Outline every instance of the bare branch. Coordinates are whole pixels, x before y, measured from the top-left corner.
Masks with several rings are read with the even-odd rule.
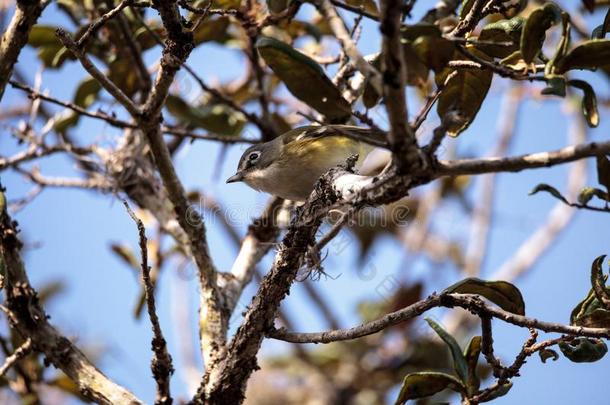
[[[433,308],[440,307],[460,307],[474,312],[481,317],[492,317],[517,326],[533,328],[547,332],[553,332],[576,336],[610,338],[610,329],[600,328],[588,328],[541,321],[537,319],[511,313],[485,303],[479,296],[468,294],[443,294],[439,295],[433,294],[423,300],[397,311],[390,313],[379,319],[348,329],[340,329],[323,332],[309,333],[294,333],[283,330],[273,330],[267,335],[272,338],[295,343],[328,343],[353,339],[373,334],[392,326],[414,318]]]
[[[141,114],[140,110],[126,94],[119,88],[103,73],[96,67],[93,63],[79,48],[77,44],[65,30],[58,28],[56,32],[57,36],[63,44],[81,63],[81,64],[89,74],[99,82],[101,86],[113,96],[132,116],[137,117]]]
[[[340,43],[345,53],[352,61],[356,67],[379,93],[382,94],[382,82],[380,73],[368,62],[364,58],[358,50],[347,29],[344,22],[339,15],[330,0],[316,0],[315,3],[320,12],[327,20],[331,29]]]
[[[106,121],[111,125],[120,128],[136,128],[136,125],[116,118],[114,114],[108,114],[102,111],[91,112],[84,108],[74,103],[63,101],[39,92],[26,85],[13,80],[8,81],[13,87],[21,90],[27,93],[32,100],[39,99],[70,109],[81,115]]]
[[[121,13],[123,9],[135,3],[135,0],[122,0],[117,6],[101,16],[95,21],[89,25],[87,29],[79,39],[76,43],[77,48],[80,50],[86,45],[90,38],[94,36],[100,28],[110,20],[120,13]]]
[[[157,384],[157,396],[155,402],[156,405],[169,405],[173,402],[170,392],[170,377],[174,370],[172,364],[172,359],[168,352],[166,342],[162,332],[157,314],[154,293],[154,288],[151,280],[150,271],[148,264],[148,257],[147,240],[144,225],[131,209],[127,202],[123,201],[128,213],[137,225],[139,237],[139,244],[141,255],[141,262],[142,278],[144,285],[145,297],[149,316],[151,323],[153,333],[152,348],[154,354],[151,364],[152,373]]]
[[[9,356],[5,359],[4,363],[0,368],[0,377],[3,377],[10,368],[18,361],[27,355],[32,351],[32,340],[28,337],[24,343],[20,346]]]

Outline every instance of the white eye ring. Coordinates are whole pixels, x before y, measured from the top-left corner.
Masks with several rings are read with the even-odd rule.
[[[249,154],[248,159],[249,161],[253,161],[258,159],[260,156],[260,152],[253,152]]]

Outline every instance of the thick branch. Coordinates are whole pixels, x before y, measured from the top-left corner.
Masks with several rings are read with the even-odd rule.
[[[383,37],[382,48],[383,76],[383,94],[390,125],[389,140],[393,154],[395,164],[401,174],[413,166],[419,164],[419,157],[416,139],[414,133],[408,123],[408,117],[405,93],[405,83],[406,73],[403,55],[403,47],[400,36],[401,14],[401,2],[397,0],[381,0],[381,24],[380,29]]]
[[[610,141],[604,142],[595,142],[575,145],[554,151],[529,154],[518,156],[502,158],[496,157],[492,158],[472,159],[467,159],[451,161],[439,161],[434,174],[438,177],[448,175],[468,175],[498,172],[516,172],[527,169],[547,167],[570,162],[589,157],[610,153]]]
[[[76,383],[81,393],[86,397],[100,404],[115,405],[123,405],[143,404],[131,392],[110,380],[90,362],[82,352],[68,339],[59,333],[48,321],[48,317],[39,303],[36,291],[31,287],[22,262],[19,251],[22,245],[17,236],[16,224],[7,214],[5,207],[0,207],[0,264],[5,271],[4,288],[6,296],[6,304],[11,326],[25,338],[31,338],[33,349],[42,352],[50,363],[61,370]],[[0,201],[5,197],[0,191]]]
[[[26,45],[31,28],[36,22],[49,1],[25,0],[18,0],[16,3],[16,8],[12,19],[6,31],[2,36],[0,44],[0,102],[1,100],[7,83],[11,76],[12,72],[22,48]]]

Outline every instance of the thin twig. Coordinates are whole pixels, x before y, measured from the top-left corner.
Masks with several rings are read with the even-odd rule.
[[[18,361],[27,355],[32,351],[32,340],[28,337],[26,341],[20,346],[9,356],[5,360],[3,364],[0,368],[0,377],[3,377],[10,368]]]
[[[98,69],[86,55],[82,52],[69,34],[63,28],[58,28],[56,31],[57,36],[66,48],[77,58],[88,73],[99,82],[101,86],[113,96],[132,116],[136,117],[141,114],[139,107],[135,105],[131,99],[119,88],[103,73]]]
[[[157,385],[157,396],[155,402],[158,405],[169,405],[173,402],[170,392],[170,378],[174,371],[172,364],[172,359],[168,352],[166,342],[162,332],[157,314],[154,293],[154,289],[150,275],[150,268],[148,265],[148,258],[147,239],[143,222],[139,219],[131,209],[126,201],[122,201],[128,213],[137,225],[139,237],[139,244],[141,255],[141,262],[142,278],[144,285],[145,297],[149,316],[151,323],[153,334],[152,344],[153,356],[151,363],[152,372]]]
[[[400,310],[388,314],[376,320],[347,329],[339,329],[322,332],[304,333],[296,333],[283,330],[271,330],[267,336],[276,339],[296,343],[328,343],[354,339],[376,333],[387,328],[414,318],[433,308],[442,307],[460,307],[474,312],[479,316],[492,317],[517,326],[533,328],[547,332],[553,332],[576,336],[610,338],[610,329],[581,327],[541,321],[537,319],[515,314],[487,304],[478,295],[466,294],[443,294],[439,295],[433,294],[427,298]]]
[[[122,12],[123,9],[133,4],[135,0],[122,0],[117,6],[101,16],[95,21],[89,25],[87,29],[80,38],[76,41],[76,45],[79,50],[83,50],[82,49],[93,35],[108,21],[117,15]]]

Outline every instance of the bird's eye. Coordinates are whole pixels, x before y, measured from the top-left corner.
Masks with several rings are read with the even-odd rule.
[[[248,159],[249,161],[253,161],[257,160],[260,156],[260,152],[253,152],[249,154]]]

